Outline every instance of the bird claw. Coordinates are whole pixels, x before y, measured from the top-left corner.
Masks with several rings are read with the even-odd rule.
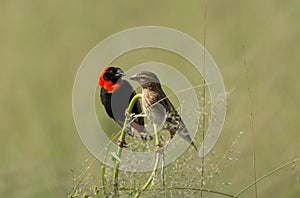
[[[141,132],[139,133],[142,140],[147,141],[151,141],[153,138],[153,136],[149,135],[150,134],[143,132]]]
[[[130,120],[128,121],[130,121],[134,118],[135,114],[130,112],[128,109],[129,108],[126,108],[125,113],[126,118]]]
[[[129,111],[127,107],[125,111],[125,116],[128,117],[130,117],[131,113]]]
[[[130,136],[133,137],[134,135],[134,133],[131,127],[132,126],[127,126],[125,129],[126,133]]]

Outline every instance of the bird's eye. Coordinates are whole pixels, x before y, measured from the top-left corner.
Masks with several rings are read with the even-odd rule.
[[[111,75],[114,73],[113,70],[107,70],[106,74]]]

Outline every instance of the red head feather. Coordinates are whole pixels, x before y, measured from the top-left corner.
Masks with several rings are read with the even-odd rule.
[[[108,93],[112,93],[113,92],[117,89],[122,85],[122,81],[121,79],[116,83],[111,82],[113,81],[105,80],[103,77],[107,70],[113,66],[106,66],[99,76],[98,85],[99,88],[104,88]]]

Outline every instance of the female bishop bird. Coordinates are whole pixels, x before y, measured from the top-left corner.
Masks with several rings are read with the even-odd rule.
[[[131,77],[130,79],[136,81],[141,85],[142,89],[142,103],[145,113],[151,122],[153,124],[157,127],[161,127],[161,128],[169,131],[170,135],[170,142],[176,133],[181,137],[189,143],[197,150],[197,148],[194,143],[184,123],[179,114],[174,107],[162,89],[160,82],[158,78],[153,72],[143,71]]]
[[[127,108],[131,100],[136,94],[133,88],[128,81],[121,79],[125,75],[121,68],[113,66],[106,66],[100,75],[98,85],[100,89],[100,98],[103,105],[109,117],[112,118],[122,129],[126,116]],[[131,124],[130,126],[126,127],[126,131],[129,135],[133,135],[132,128],[138,131],[142,139],[147,139],[147,134],[145,130],[144,123],[144,117],[137,117]],[[141,103],[138,100],[133,107],[132,112],[137,115],[142,113]],[[118,142],[120,146],[126,146],[126,143],[122,142]]]

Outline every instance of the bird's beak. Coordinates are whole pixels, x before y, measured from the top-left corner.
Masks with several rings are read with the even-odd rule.
[[[125,73],[120,69],[118,69],[116,75],[117,77],[121,77],[125,76]]]
[[[138,81],[138,75],[136,74],[132,76],[131,75],[130,80]]]

